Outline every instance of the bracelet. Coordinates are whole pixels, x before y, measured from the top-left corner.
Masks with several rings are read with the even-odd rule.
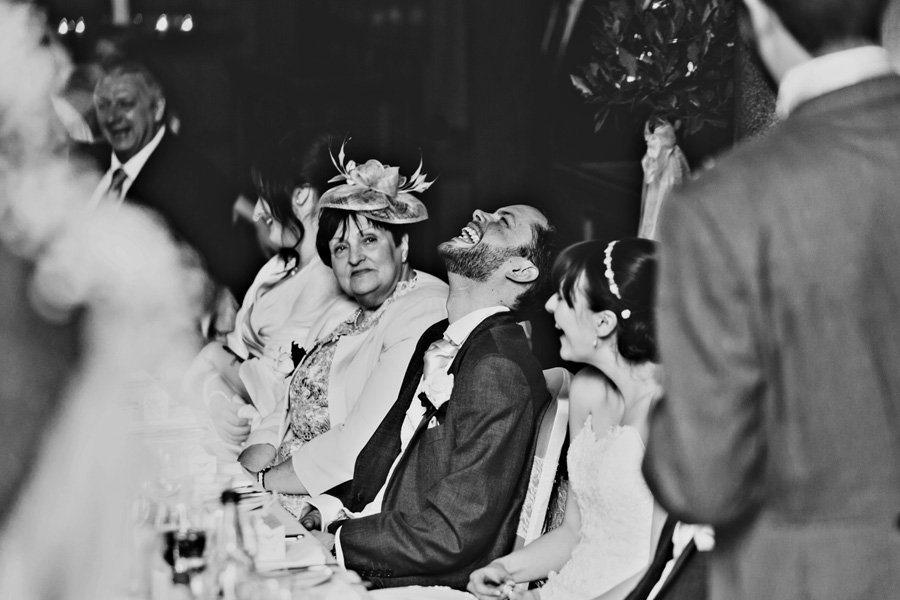
[[[269,466],[264,468],[257,472],[257,480],[260,487],[265,491],[265,474],[272,468]]]

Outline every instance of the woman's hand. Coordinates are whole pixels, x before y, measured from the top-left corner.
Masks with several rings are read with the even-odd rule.
[[[254,444],[244,449],[238,457],[238,462],[246,469],[254,473],[258,472],[271,464],[275,459],[277,452],[274,446],[267,444]]]
[[[249,420],[240,416],[238,411],[247,404],[239,396],[235,395],[230,398],[225,392],[218,390],[211,394],[208,400],[209,416],[217,432],[225,442],[239,445],[245,442],[249,436],[251,429]]]
[[[481,600],[501,598],[509,598],[510,596],[507,590],[510,586],[515,584],[514,579],[501,564],[495,561],[482,568],[475,571],[470,575],[470,579],[467,590]]]
[[[322,527],[322,520],[320,510],[310,506],[308,511],[300,518],[300,524],[309,531],[320,531]]]

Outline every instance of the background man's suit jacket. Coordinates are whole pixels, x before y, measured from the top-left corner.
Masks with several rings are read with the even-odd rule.
[[[154,209],[161,215],[176,236],[191,245],[199,254],[213,279],[229,288],[240,303],[264,260],[252,228],[242,223],[233,223],[232,208],[238,194],[227,182],[224,176],[204,157],[190,148],[175,135],[167,131],[132,184],[127,194],[129,201]],[[109,154],[101,170],[109,169]]]
[[[441,585],[464,588],[472,571],[511,550],[530,472],[535,426],[549,398],[541,367],[531,353],[524,332],[508,313],[491,316],[475,328],[461,348],[449,370],[454,376],[454,387],[439,426],[430,429],[419,427],[389,483],[380,514],[344,521],[339,533],[346,565],[381,587],[407,585]],[[410,363],[398,399],[356,461],[353,482],[338,495],[350,510],[359,511],[377,495],[400,448],[400,429],[407,410],[421,378],[424,352],[431,342],[441,337],[448,323],[445,319],[425,332]]]
[[[673,197],[662,219],[662,258],[659,305],[660,341],[667,393],[652,416],[644,473],[659,502],[677,518],[716,526],[716,547],[710,559],[712,599],[773,598],[897,598],[900,590],[900,299],[900,77],[888,75],[808,100],[764,138],[744,145]]]

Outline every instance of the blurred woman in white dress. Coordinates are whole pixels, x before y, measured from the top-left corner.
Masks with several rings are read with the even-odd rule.
[[[570,444],[567,458],[570,483],[563,523],[525,547],[472,573],[468,590],[481,599],[504,597],[520,599],[565,600],[592,599],[613,600],[626,597],[650,564],[665,518],[645,484],[640,470],[647,433],[647,416],[651,402],[662,393],[654,374],[658,368],[654,307],[657,260],[655,242],[642,239],[625,239],[605,245],[593,240],[564,249],[553,268],[558,291],[546,304],[561,332],[561,358],[589,365],[574,377],[570,391]],[[543,588],[513,592],[513,584],[538,580],[549,578]]]
[[[0,2],[0,198],[0,407],[0,598],[20,600],[90,600],[119,597],[127,593],[134,562],[131,510],[146,465],[134,445],[132,375],[183,369],[197,349],[196,325],[202,309],[202,274],[151,212],[126,203],[119,207],[109,203],[93,211],[86,207],[101,175],[68,162],[64,132],[49,102],[71,66],[56,36],[50,34],[43,11],[32,2]]]

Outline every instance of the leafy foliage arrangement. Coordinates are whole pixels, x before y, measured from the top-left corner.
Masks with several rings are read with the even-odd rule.
[[[628,106],[635,115],[655,122],[659,119],[681,126],[686,134],[694,134],[705,124],[724,126],[733,95],[733,53],[736,28],[734,14],[735,0],[599,0],[591,6],[596,12],[589,16],[596,24],[596,32],[592,40],[594,50],[588,65],[571,77],[574,84],[597,110],[595,114],[595,131],[600,129],[615,106]]]

